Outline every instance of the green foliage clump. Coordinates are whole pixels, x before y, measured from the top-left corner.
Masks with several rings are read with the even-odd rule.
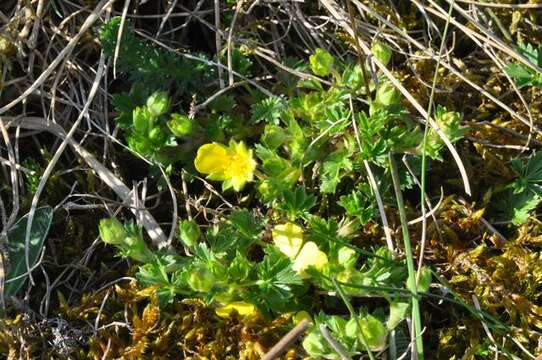
[[[527,86],[531,86],[542,87],[542,73],[524,64],[516,63],[510,63],[505,68],[505,72],[516,81],[517,86],[520,88]],[[520,44],[518,48],[519,52],[532,63],[542,68],[542,45],[535,47],[530,44]]]

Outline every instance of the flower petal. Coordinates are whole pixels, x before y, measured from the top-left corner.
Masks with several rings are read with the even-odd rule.
[[[305,271],[308,267],[313,266],[317,269],[320,270],[328,263],[328,259],[326,254],[319,249],[317,245],[313,242],[307,242],[303,247],[297,256],[292,266],[293,270],[299,273],[301,277],[307,277]]]
[[[215,311],[217,315],[223,318],[229,318],[235,309],[239,315],[246,316],[255,315],[257,312],[255,307],[251,304],[246,302],[240,301],[235,301],[237,302],[232,302],[224,306],[217,308]]]
[[[299,252],[303,243],[303,232],[302,228],[297,225],[293,223],[287,223],[285,224],[277,225],[273,228],[272,233],[272,237],[275,244],[282,253],[289,257],[293,259]]]
[[[231,158],[227,148],[220,144],[211,143],[213,144],[204,144],[198,149],[196,158],[194,164],[197,171],[204,174],[208,174],[210,179],[215,180],[227,180],[225,170],[229,168],[231,163]]]

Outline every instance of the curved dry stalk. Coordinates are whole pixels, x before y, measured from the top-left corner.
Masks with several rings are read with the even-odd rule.
[[[39,77],[21,94],[17,98],[0,108],[0,115],[4,114],[26,98],[42,85],[45,80],[51,75],[59,64],[67,58],[82,37],[96,21],[109,5],[110,6],[115,0],[102,0],[96,7],[94,11],[89,15],[81,27],[77,35],[73,37],[57,56],[50,64],[45,71],[43,71]]]
[[[471,195],[471,189],[470,184],[466,170],[462,160],[454,146],[446,135],[434,120],[414,97],[408,92],[397,78],[377,59],[373,57],[373,61],[382,72],[390,81],[403,95],[422,116],[439,136],[450,152],[460,172],[464,188],[465,194]],[[340,25],[348,34],[354,38],[355,32],[346,20],[346,16],[338,9],[334,0],[319,0],[329,12],[333,15]],[[358,44],[366,55],[371,55],[371,49],[359,38]]]
[[[100,162],[89,152],[72,139],[67,141],[71,147],[87,164],[96,173],[100,179],[114,191],[126,204],[132,203],[133,195],[131,190],[117,177],[106,167]],[[26,129],[47,131],[61,138],[67,137],[64,129],[57,124],[51,123],[47,124],[46,119],[35,117],[23,117],[19,118],[5,118],[1,119],[6,128],[19,126]],[[136,215],[140,216],[143,225],[154,245],[160,248],[166,245],[167,239],[163,231],[155,219],[147,210],[129,206],[130,210]]]

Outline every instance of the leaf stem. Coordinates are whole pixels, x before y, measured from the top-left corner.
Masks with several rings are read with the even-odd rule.
[[[352,305],[344,292],[342,288],[334,277],[331,279],[337,291],[347,308],[349,312],[351,317],[355,319],[358,330],[358,337],[363,346],[368,354],[370,360],[376,360],[368,344],[364,334],[362,330],[358,315],[356,314]]]
[[[409,235],[408,226],[404,202],[400,186],[399,176],[396,163],[391,152],[388,155],[389,164],[399,213],[404,244],[404,247],[408,272],[408,286],[411,293],[412,311],[412,316],[416,350],[418,360],[423,360],[424,356],[423,345],[423,339],[421,335],[421,322],[420,309],[416,283],[416,270],[414,264],[412,249]]]

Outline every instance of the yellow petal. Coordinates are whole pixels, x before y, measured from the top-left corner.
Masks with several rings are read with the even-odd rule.
[[[307,242],[303,247],[295,259],[292,267],[294,271],[298,272],[302,278],[309,276],[304,272],[309,266],[313,266],[320,271],[328,262],[326,254],[320,250],[317,245],[313,242]]]
[[[226,180],[227,178],[225,172],[230,166],[231,160],[228,150],[224,145],[212,143],[214,144],[204,144],[198,149],[196,158],[194,162],[195,168],[201,173],[208,174],[210,179],[215,180]]]
[[[231,140],[228,148],[231,158],[231,162],[229,168],[225,170],[226,177],[231,180],[231,184],[236,191],[240,191],[246,183],[253,180],[254,171],[256,167],[256,161],[253,159],[252,150],[248,150],[243,142],[236,143],[235,141]]]
[[[224,306],[217,308],[215,311],[217,315],[223,318],[229,318],[235,309],[239,315],[246,316],[255,315],[257,311],[253,305],[249,303],[241,301],[232,302]]]
[[[293,223],[287,223],[285,224],[277,225],[273,228],[272,232],[272,236],[274,243],[282,253],[291,258],[294,258],[299,252],[303,243],[303,232],[302,228],[297,225]]]

